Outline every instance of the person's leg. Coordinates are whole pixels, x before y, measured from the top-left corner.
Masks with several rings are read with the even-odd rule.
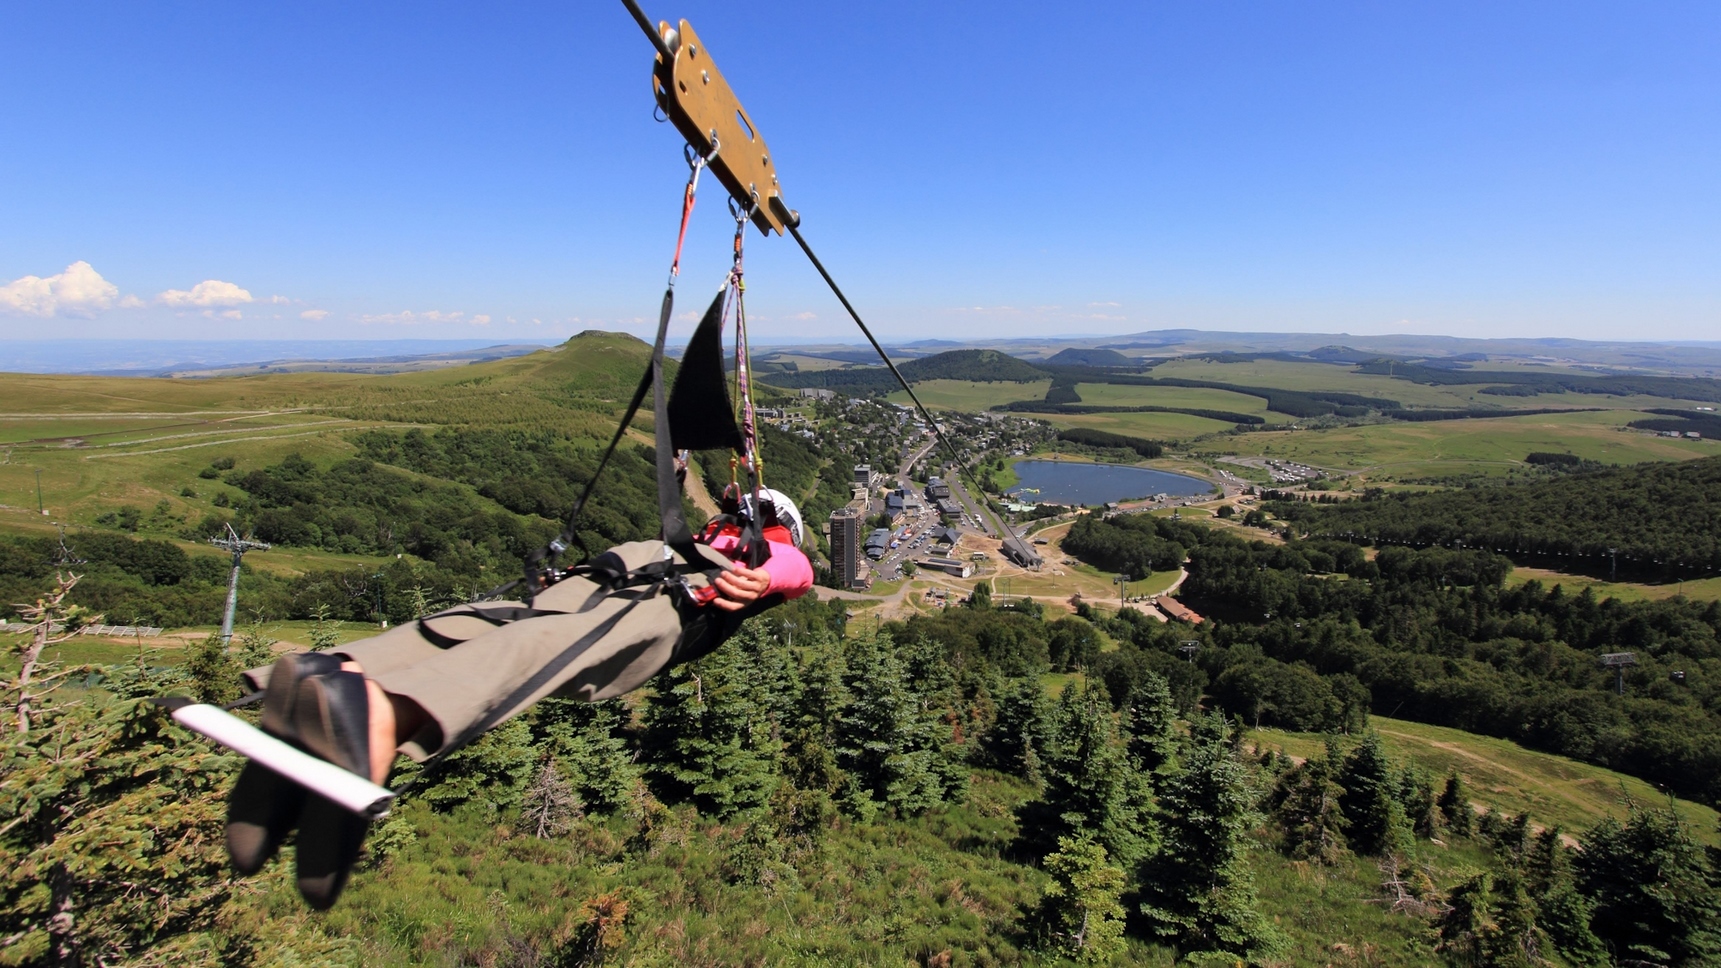
[[[561,694],[594,702],[636,689],[668,663],[682,630],[681,617],[668,589],[641,601],[631,592],[611,596],[585,578],[570,578],[539,594],[534,607],[561,614],[542,615],[497,625],[476,616],[472,607],[459,607],[366,640],[329,651],[347,660],[344,668],[362,673],[368,681],[371,716],[371,772],[380,784],[397,750],[419,760],[467,741],[519,713],[546,695]],[[660,557],[662,542],[633,542],[612,549],[631,570]],[[489,603],[481,608],[506,609],[519,603]]]

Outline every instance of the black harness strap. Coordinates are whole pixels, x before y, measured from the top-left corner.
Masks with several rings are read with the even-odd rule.
[[[673,307],[673,287],[665,290],[651,361],[651,372],[653,387],[655,450],[659,507],[665,543],[686,561],[691,562],[700,559],[682,508],[680,486],[675,467],[675,452],[672,438],[667,400],[668,388],[663,376],[664,358],[668,327]]]

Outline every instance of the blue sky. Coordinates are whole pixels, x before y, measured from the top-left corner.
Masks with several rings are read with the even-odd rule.
[[[1721,5],[1540,3],[808,4],[652,0],[649,15],[691,20],[761,129],[809,239],[880,332],[894,338],[1121,333],[1161,328],[1651,339],[1721,339]],[[666,272],[685,171],[674,129],[651,121],[650,46],[618,2],[500,6],[465,4],[10,4],[0,14],[0,82],[8,117],[0,157],[0,337],[349,338],[561,338],[586,327],[645,332]],[[854,339],[841,311],[788,239],[749,237],[749,304],[763,340]],[[706,182],[684,266],[682,307],[703,302],[724,271],[730,222],[714,182]]]

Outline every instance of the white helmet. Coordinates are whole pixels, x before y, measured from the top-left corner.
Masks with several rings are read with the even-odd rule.
[[[760,492],[763,498],[773,504],[778,523],[788,529],[793,539],[793,545],[801,547],[805,539],[805,532],[800,511],[794,501],[780,491],[770,488],[765,488]],[[749,493],[746,498],[748,509],[752,511],[753,495]]]

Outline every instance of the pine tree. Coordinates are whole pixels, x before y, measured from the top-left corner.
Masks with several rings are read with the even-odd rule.
[[[652,775],[666,800],[691,800],[704,812],[720,818],[765,806],[779,781],[778,764],[783,742],[770,710],[779,697],[767,696],[768,686],[756,660],[765,634],[755,623],[748,623],[723,647],[695,662],[676,666],[659,678],[657,691],[645,712],[645,747]]]
[[[983,580],[975,585],[967,601],[967,607],[978,610],[991,609],[992,595],[990,584]]]
[[[902,651],[906,680],[922,721],[928,724],[930,733],[935,739],[935,754],[932,760],[932,768],[942,788],[942,799],[959,802],[967,793],[970,773],[968,762],[969,753],[962,729],[964,697],[943,644],[927,636],[917,636]]]
[[[1414,835],[1426,839],[1432,839],[1438,835],[1439,815],[1437,808],[1437,798],[1430,775],[1415,764],[1407,764],[1400,775],[1399,790],[1399,800],[1405,815],[1406,821]]]
[[[864,819],[883,805],[905,816],[918,814],[946,800],[949,770],[942,761],[950,755],[943,722],[922,710],[888,634],[876,634],[851,641],[845,659],[843,684],[847,699],[833,726],[833,749],[847,782],[842,797],[850,812]]]
[[[1721,936],[1716,929],[1721,920],[1721,899],[1706,855],[1672,809],[1634,809],[1625,825],[1612,818],[1604,819],[1582,837],[1582,848],[1574,860],[1580,890],[1595,903],[1592,926],[1618,963],[1633,961],[1657,964],[1706,965],[1721,963]]]
[[[32,604],[15,606],[27,625],[23,635],[17,637],[13,656],[20,666],[17,674],[0,683],[0,694],[11,711],[16,732],[28,733],[34,720],[39,720],[50,711],[42,706],[64,679],[82,669],[63,668],[43,656],[46,646],[64,641],[82,625],[99,622],[102,617],[92,615],[83,606],[72,604],[66,600],[82,576],[58,574],[55,589]]]
[[[242,670],[234,656],[229,653],[219,634],[212,632],[198,644],[188,649],[184,669],[191,678],[194,697],[200,702],[221,705],[240,696],[239,674]]]
[[[568,784],[584,810],[609,811],[624,806],[641,775],[627,740],[618,734],[628,711],[620,699],[591,703],[569,699],[547,698],[536,705],[527,717],[535,743],[554,759],[557,771]]]
[[[1004,680],[997,699],[996,718],[983,743],[986,761],[994,767],[1037,784],[1043,781],[1044,752],[1051,742],[1050,727],[1052,713],[1043,688],[1037,678],[1013,678]]]
[[[1088,838],[1059,837],[1058,850],[1045,858],[1044,865],[1053,882],[1045,888],[1034,919],[1044,942],[1071,958],[1092,963],[1106,963],[1123,947],[1124,909],[1120,899],[1125,885],[1125,870],[1110,863],[1104,848]]]
[[[1181,753],[1182,768],[1164,779],[1159,796],[1161,844],[1139,868],[1141,911],[1154,934],[1173,943],[1184,952],[1221,951],[1254,956],[1269,953],[1280,944],[1277,934],[1257,911],[1253,879],[1246,861],[1250,831],[1257,821],[1244,767],[1231,748],[1229,727],[1222,718],[1210,715],[1194,725],[1192,741]]]
[[[1438,925],[1438,948],[1457,964],[1479,968],[1535,968],[1548,963],[1543,954],[1548,938],[1536,923],[1536,907],[1517,877],[1512,876],[1496,879],[1484,873],[1476,875],[1454,889]]]
[[[1149,791],[1141,773],[1131,763],[1112,714],[1108,693],[1101,683],[1070,684],[1059,699],[1052,718],[1052,737],[1043,767],[1045,784],[1040,796],[1019,809],[1020,827],[1025,844],[1034,853],[1049,852],[1061,837],[1091,837],[1119,864],[1134,866],[1152,844],[1148,818]]]
[[[551,839],[565,833],[572,821],[584,815],[584,807],[574,790],[557,768],[553,758],[545,758],[522,796],[520,820],[518,826],[523,833],[538,839]]]
[[[1371,730],[1345,760],[1337,780],[1345,792],[1341,800],[1350,845],[1357,853],[1371,856],[1406,852],[1410,845],[1410,835],[1403,809],[1398,797],[1400,782],[1399,772],[1386,753],[1378,734]]]
[[[1594,913],[1593,904],[1577,890],[1571,859],[1572,851],[1563,845],[1561,829],[1557,826],[1545,829],[1537,835],[1523,861],[1522,875],[1525,887],[1539,908],[1538,922],[1565,960],[1576,966],[1602,966],[1608,961],[1605,947],[1589,927]]]
[[[1490,811],[1481,827],[1482,837],[1502,859],[1503,865],[1514,870],[1521,869],[1524,865],[1525,858],[1533,843],[1533,822],[1527,810],[1516,815],[1507,815],[1500,811]]]
[[[318,651],[328,650],[339,644],[342,621],[331,618],[331,609],[326,604],[317,606],[314,613],[314,620],[307,633],[311,648]]]
[[[1324,864],[1335,864],[1347,851],[1343,830],[1346,824],[1340,805],[1344,790],[1336,781],[1343,757],[1334,738],[1328,736],[1325,756],[1311,758],[1285,775],[1280,783],[1275,813],[1285,831],[1284,850],[1289,857]]]
[[[440,812],[449,812],[467,804],[475,804],[494,814],[517,806],[536,769],[542,754],[533,744],[530,730],[524,720],[516,718],[488,731],[476,740],[443,759],[433,761],[424,767],[407,763],[398,769],[399,781],[415,780],[422,790],[415,795]]]
[[[1138,768],[1149,774],[1173,767],[1179,736],[1177,707],[1165,679],[1156,674],[1147,673],[1132,683],[1124,702],[1122,726],[1128,740],[1128,750]]]
[[[235,657],[241,671],[271,665],[276,657],[273,647],[277,642],[265,632],[261,620],[252,622],[238,637],[238,646]]]
[[[1492,878],[1485,873],[1474,876],[1452,890],[1448,899],[1448,907],[1437,925],[1437,948],[1456,964],[1468,968],[1483,968],[1489,964],[1488,957],[1497,927],[1492,914]]]
[[[125,963],[143,951],[161,963],[217,963],[216,922],[233,888],[221,842],[225,797],[241,761],[178,726],[160,709],[137,700],[89,698],[25,732],[11,731],[1,740],[7,780],[0,784],[0,858],[0,919],[6,933],[4,960],[10,964],[94,965]]]
[[[1459,774],[1454,770],[1449,775],[1437,803],[1446,826],[1454,835],[1471,836],[1475,828],[1475,814],[1467,791]]]

